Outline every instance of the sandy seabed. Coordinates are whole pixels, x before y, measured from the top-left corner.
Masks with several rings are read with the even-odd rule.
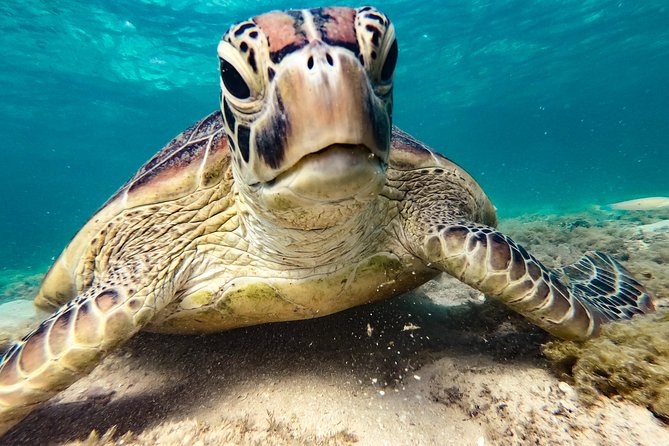
[[[650,409],[617,395],[589,397],[587,403],[568,376],[558,373],[542,353],[542,345],[551,340],[548,335],[453,279],[443,276],[402,297],[314,320],[258,326],[215,335],[185,337],[142,333],[107,358],[92,372],[25,419],[0,440],[1,445],[352,445],[669,445],[669,424]],[[624,212],[593,210],[579,214],[530,216],[502,221],[500,228],[551,267],[575,261],[587,250],[598,249],[614,255],[636,274],[657,298],[659,311],[669,311],[669,211]],[[13,295],[32,292],[31,279],[15,274],[0,277]],[[669,358],[661,357],[659,367],[669,368]]]

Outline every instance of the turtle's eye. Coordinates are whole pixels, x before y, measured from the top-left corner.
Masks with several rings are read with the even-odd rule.
[[[395,39],[392,44],[388,52],[381,71],[380,78],[382,82],[386,82],[390,80],[394,72],[396,66],[398,55],[398,49],[397,40]]]
[[[236,70],[232,64],[221,58],[220,61],[220,71],[221,77],[227,91],[238,99],[246,99],[250,97],[250,88],[240,73]]]

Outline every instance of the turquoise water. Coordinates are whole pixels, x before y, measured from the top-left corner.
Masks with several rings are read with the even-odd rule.
[[[390,16],[396,26],[400,45],[400,60],[396,75],[395,123],[468,169],[487,190],[503,216],[527,212],[564,210],[669,192],[669,7],[666,1],[550,1],[431,1],[376,1],[376,5]],[[0,90],[0,133],[3,139],[0,185],[3,214],[0,220],[0,269],[44,269],[83,223],[142,163],[177,133],[218,106],[216,45],[221,34],[235,21],[273,8],[318,6],[318,2],[149,0],[139,1],[60,1],[10,0],[0,3]]]

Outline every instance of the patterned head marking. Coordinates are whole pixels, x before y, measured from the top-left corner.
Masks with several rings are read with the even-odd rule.
[[[223,37],[218,48],[221,79],[221,107],[226,125],[226,130],[234,158],[234,170],[237,180],[249,185],[269,183],[308,155],[334,145],[363,146],[386,163],[389,151],[392,107],[392,80],[398,52],[393,27],[385,15],[371,7],[357,8],[332,7],[305,10],[273,11],[236,24]]]

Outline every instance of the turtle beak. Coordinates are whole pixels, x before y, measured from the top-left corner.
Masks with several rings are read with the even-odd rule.
[[[335,178],[337,174],[361,163],[373,163],[384,168],[388,160],[390,143],[390,118],[384,102],[376,96],[370,84],[367,73],[353,53],[343,48],[329,46],[317,41],[311,43],[301,51],[287,56],[282,62],[281,70],[276,73],[274,88],[270,92],[270,111],[257,121],[254,131],[255,149],[254,176],[262,182],[270,182],[292,169],[302,166],[319,167],[321,174]],[[372,169],[358,168],[359,174],[378,172],[377,168]],[[342,177],[336,183],[340,185],[350,182],[351,178]],[[324,161],[315,162],[321,154]],[[328,165],[334,170],[327,172]]]

